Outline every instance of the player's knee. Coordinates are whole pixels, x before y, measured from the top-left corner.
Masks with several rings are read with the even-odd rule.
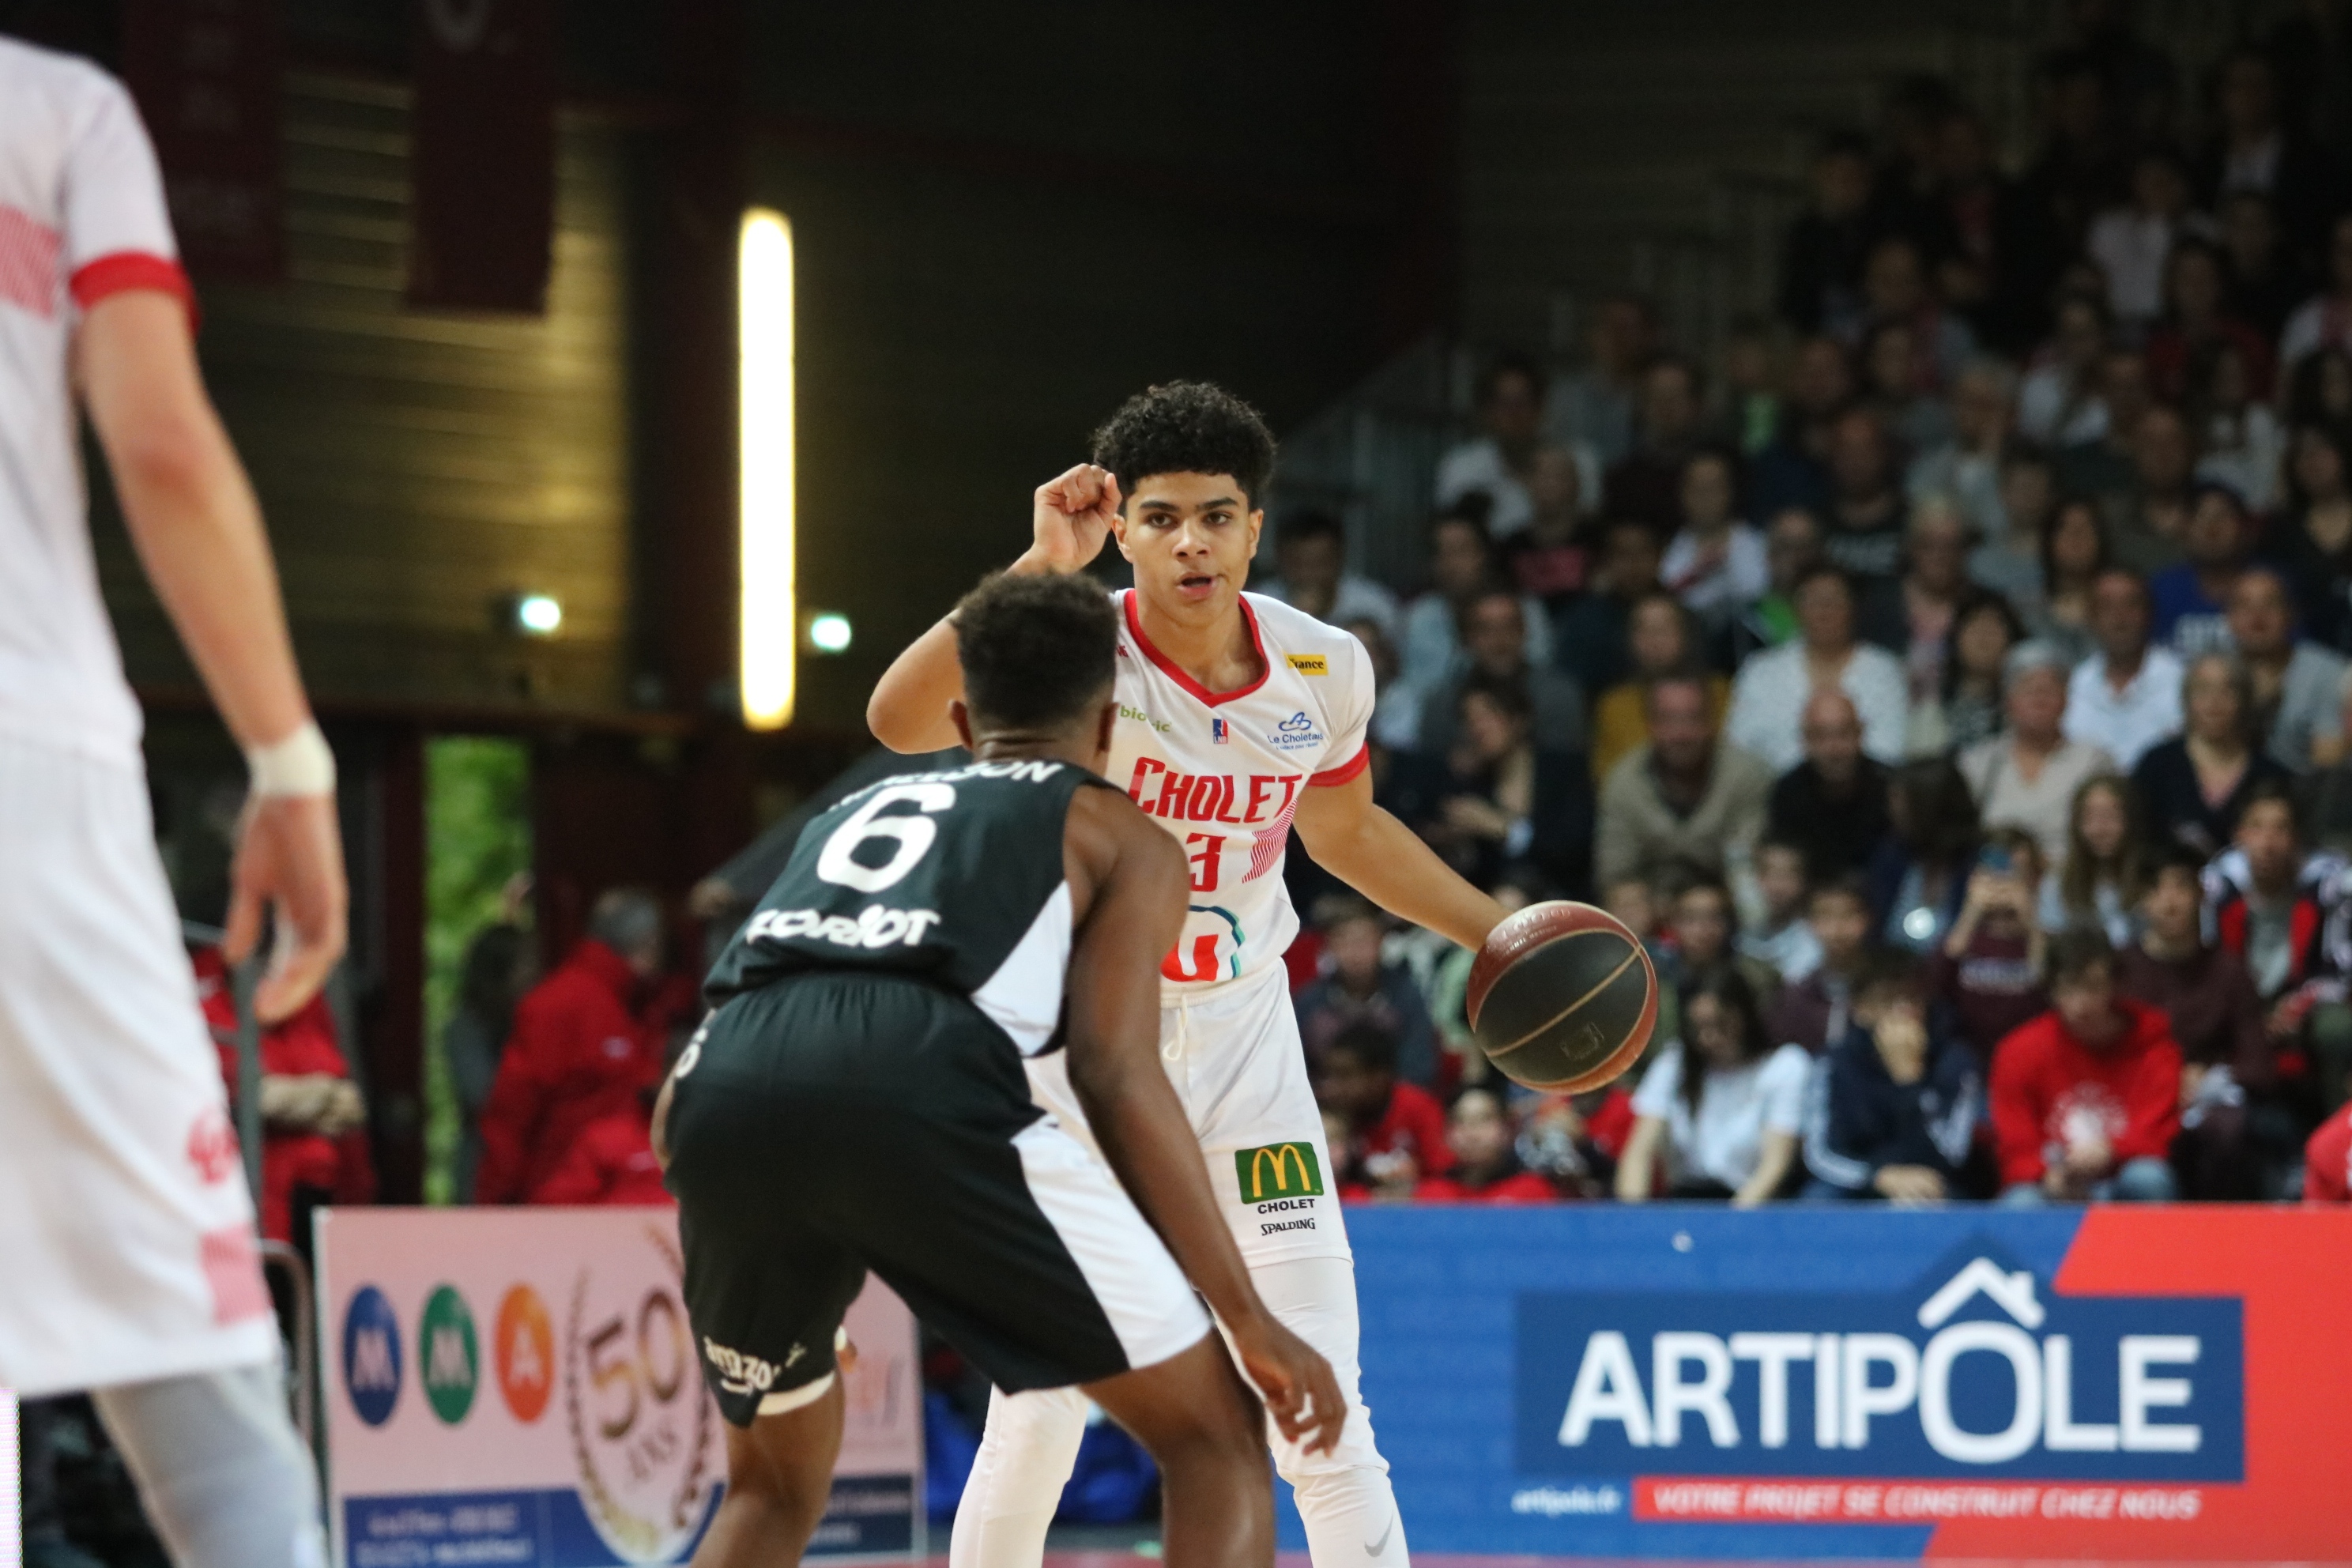
[[[1162,1436],[1162,1445],[1171,1450],[1168,1458],[1154,1454],[1166,1468],[1188,1461],[1204,1468],[1231,1468],[1245,1473],[1262,1475],[1265,1462],[1265,1432],[1263,1411],[1243,1388],[1236,1377],[1219,1383],[1216,1394],[1195,1401],[1184,1406],[1182,1420]]]
[[[1087,1398],[1076,1389],[1050,1389],[1015,1395],[997,1394],[992,1401],[983,1436],[983,1444],[1002,1464],[1055,1469],[1065,1479],[1083,1442],[1087,1412]]]

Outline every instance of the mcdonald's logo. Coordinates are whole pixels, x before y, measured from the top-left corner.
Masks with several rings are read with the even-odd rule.
[[[1243,1201],[1254,1203],[1286,1197],[1320,1196],[1325,1191],[1315,1147],[1306,1142],[1291,1142],[1234,1152],[1238,1187]]]

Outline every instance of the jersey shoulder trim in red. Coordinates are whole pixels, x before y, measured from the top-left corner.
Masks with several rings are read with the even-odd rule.
[[[1323,787],[1334,786],[1349,783],[1368,767],[1370,760],[1369,742],[1360,746],[1351,759],[1334,768],[1310,775],[1307,783],[1311,786]]]
[[[95,258],[74,271],[68,286],[78,306],[86,311],[102,300],[121,292],[145,289],[165,292],[178,299],[188,310],[193,322],[198,312],[193,288],[185,271],[176,259],[149,252],[121,251]]]

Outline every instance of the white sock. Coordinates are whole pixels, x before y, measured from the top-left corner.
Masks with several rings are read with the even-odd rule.
[[[92,1399],[139,1485],[142,1501],[174,1564],[181,1568],[324,1568],[326,1557],[313,1462],[290,1424],[281,1376],[272,1364],[99,1389]]]
[[[1408,1568],[1409,1552],[1384,1460],[1380,1455],[1360,1388],[1359,1325],[1352,1260],[1315,1257],[1252,1266],[1252,1279],[1273,1315],[1328,1360],[1349,1409],[1339,1447],[1330,1454],[1307,1455],[1267,1424],[1277,1471],[1292,1485],[1314,1568]]]
[[[1010,1394],[993,1390],[982,1441],[954,1519],[949,1568],[1040,1568],[1047,1531],[1076,1462],[1085,1432],[1088,1401],[1076,1388]]]
[[[1305,1258],[1253,1266],[1253,1281],[1275,1316],[1329,1361],[1349,1405],[1349,1417],[1336,1453],[1307,1456],[1267,1425],[1277,1471],[1292,1485],[1315,1568],[1409,1568],[1404,1531],[1359,1388],[1359,1331],[1352,1261],[1341,1258]],[[1041,1568],[1046,1532],[1083,1439],[1087,1403],[1077,1389],[992,1396],[987,1428],[955,1518],[949,1568]]]

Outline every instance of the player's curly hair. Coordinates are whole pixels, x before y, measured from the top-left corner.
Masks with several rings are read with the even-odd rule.
[[[1225,389],[1206,382],[1173,382],[1151,387],[1126,402],[1093,436],[1093,459],[1117,476],[1123,496],[1133,496],[1138,483],[1155,475],[1190,472],[1229,475],[1238,483],[1252,509],[1261,506],[1276,461],[1276,441],[1257,411]]]
[[[960,603],[952,616],[969,708],[979,728],[1057,731],[1105,700],[1114,679],[1118,616],[1101,583],[1089,575],[1017,575],[1000,573],[986,579]]]

